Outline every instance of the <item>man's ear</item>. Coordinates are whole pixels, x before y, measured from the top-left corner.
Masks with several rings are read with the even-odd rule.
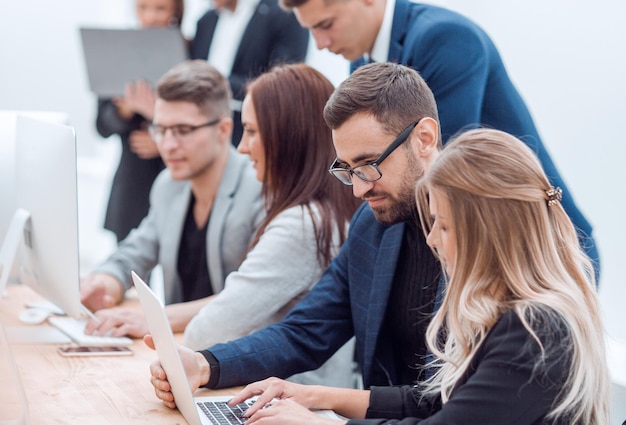
[[[220,135],[220,140],[224,141],[228,141],[228,143],[231,143],[231,139],[232,137],[234,124],[232,118],[228,117],[224,118],[217,124]]]
[[[412,133],[411,142],[415,151],[418,152],[420,157],[429,157],[432,153],[438,149],[439,131],[439,126],[437,121],[429,117],[424,117],[413,130]]]

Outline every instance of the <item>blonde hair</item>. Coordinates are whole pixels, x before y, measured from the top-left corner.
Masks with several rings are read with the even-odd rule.
[[[569,370],[564,384],[546,418],[551,419],[567,418],[571,424],[602,425],[608,423],[609,381],[604,349],[603,330],[592,265],[580,247],[574,226],[560,204],[548,205],[550,183],[534,153],[523,143],[509,134],[497,130],[479,129],[464,133],[448,143],[427,174],[417,184],[418,208],[423,227],[427,231],[431,226],[427,198],[429,190],[446,196],[451,206],[452,224],[456,234],[457,246],[454,270],[448,278],[445,296],[427,331],[427,344],[439,359],[435,364],[438,369],[434,376],[426,385],[427,393],[440,392],[445,403],[489,331],[500,317],[509,310],[514,311],[541,349],[542,357],[546,357],[546,345],[564,341],[550,341],[550,334],[555,332],[554,324],[563,323],[567,330]],[[540,338],[547,330],[548,338]]]

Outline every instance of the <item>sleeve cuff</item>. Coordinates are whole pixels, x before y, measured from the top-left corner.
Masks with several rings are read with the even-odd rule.
[[[372,386],[370,394],[370,403],[366,414],[366,418],[389,418],[400,419],[404,410],[403,401],[403,396],[401,387],[382,387]]]
[[[202,387],[212,389],[216,387],[219,380],[220,370],[219,363],[212,353],[207,350],[203,350],[198,352],[203,355],[209,364],[210,368],[210,372],[209,381]]]

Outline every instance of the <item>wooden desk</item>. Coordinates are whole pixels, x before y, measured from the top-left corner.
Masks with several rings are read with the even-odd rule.
[[[149,380],[149,364],[157,358],[156,353],[146,347],[142,340],[135,340],[131,350],[135,353],[131,356],[99,357],[63,357],[57,353],[57,345],[10,343],[29,404],[29,415],[32,423],[43,424],[186,424],[180,412],[165,407],[155,395]],[[0,298],[0,321],[6,327],[25,326],[18,319],[18,314],[27,302],[41,300],[40,296],[27,287],[10,285],[7,289],[8,296]],[[236,389],[212,391],[202,389],[195,395],[220,395],[236,393]],[[7,391],[16,392],[14,388],[0,388],[0,396]]]

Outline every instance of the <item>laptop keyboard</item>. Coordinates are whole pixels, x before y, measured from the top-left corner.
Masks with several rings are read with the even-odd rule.
[[[241,403],[235,406],[230,406],[224,401],[208,401],[204,402],[196,402],[204,414],[215,424],[218,425],[244,424],[247,419],[242,418],[244,413],[252,403],[252,401],[248,404],[247,402]]]
[[[74,318],[65,316],[52,316],[48,318],[48,322],[70,337],[78,346],[109,346],[132,345],[132,340],[126,337],[94,336],[84,334],[84,328],[87,321],[86,319],[78,320]]]

